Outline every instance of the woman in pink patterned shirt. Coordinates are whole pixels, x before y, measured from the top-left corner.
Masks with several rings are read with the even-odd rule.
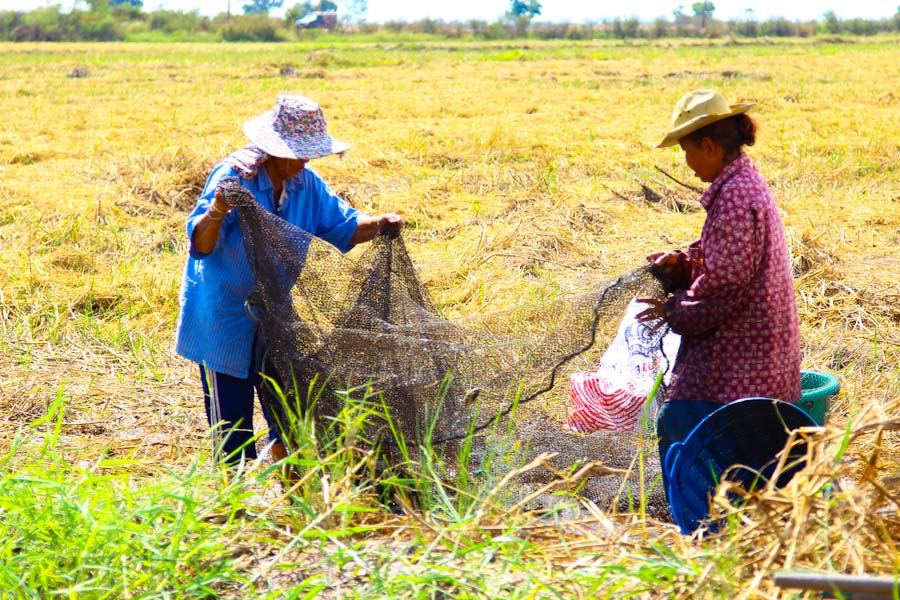
[[[707,214],[700,238],[687,249],[649,254],[653,270],[671,285],[668,300],[643,300],[651,306],[638,316],[644,322],[666,323],[682,337],[666,399],[656,419],[661,460],[672,443],[683,440],[698,422],[719,406],[746,397],[766,397],[792,402],[800,398],[800,339],[796,303],[785,234],[776,204],[766,182],[742,149],[755,143],[756,125],[746,113],[753,104],[730,105],[718,92],[697,89],[681,98],[675,107],[672,130],[658,147],[681,145],[687,164],[702,181],[711,184],[699,199]]]

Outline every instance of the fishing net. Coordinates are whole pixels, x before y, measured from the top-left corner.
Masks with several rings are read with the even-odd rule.
[[[518,474],[510,502],[529,498],[534,508],[553,502],[552,494],[535,494],[557,479],[595,461],[604,465],[585,468],[575,491],[604,509],[631,511],[643,495],[650,514],[662,518],[669,512],[660,483],[655,437],[643,431],[579,433],[566,429],[569,373],[596,369],[601,354],[612,338],[631,298],[664,296],[662,286],[645,267],[599,284],[589,291],[464,319],[443,318],[418,277],[398,230],[388,231],[369,244],[356,261],[346,257],[329,244],[293,226],[259,206],[234,177],[219,184],[227,199],[236,206],[249,262],[258,282],[250,301],[259,317],[268,352],[264,372],[280,383],[286,396],[263,394],[263,403],[281,424],[311,410],[317,419],[337,415],[346,396],[337,392],[365,385],[381,394],[390,419],[409,447],[415,447],[432,423],[431,446],[448,468],[467,468],[470,473],[510,470],[544,455],[539,467]],[[400,462],[400,447],[388,423],[379,423],[367,435],[379,443],[385,462]],[[467,464],[459,466],[457,460],[465,443]],[[288,448],[292,446],[290,430],[280,432]],[[311,402],[310,383],[323,390]]]

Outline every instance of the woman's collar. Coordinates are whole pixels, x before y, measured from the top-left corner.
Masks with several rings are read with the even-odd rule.
[[[749,165],[749,158],[745,153],[741,152],[735,159],[726,165],[715,179],[701,196],[699,200],[704,209],[708,211],[714,202],[719,192],[726,182],[730,180],[737,172]]]

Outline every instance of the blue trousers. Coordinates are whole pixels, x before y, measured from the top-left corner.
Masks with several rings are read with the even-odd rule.
[[[254,409],[254,395],[263,393],[260,389],[262,379],[259,374],[263,364],[260,340],[257,336],[249,378],[240,378],[210,370],[200,364],[200,376],[203,388],[205,409],[209,424],[213,428],[214,452],[215,461],[235,466],[243,459],[255,459],[257,455],[254,439],[253,415]],[[278,440],[277,430],[263,404],[263,413],[269,427],[269,441]]]
[[[200,375],[203,388],[205,408],[209,424],[214,430],[214,454],[216,461],[237,464],[242,458],[255,459],[257,454],[253,439],[253,411],[254,393],[258,385],[258,374],[244,379],[209,370],[200,364]]]

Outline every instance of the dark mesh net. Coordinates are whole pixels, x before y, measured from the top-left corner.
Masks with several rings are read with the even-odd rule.
[[[398,230],[376,238],[356,262],[344,256],[331,245],[291,225],[259,206],[232,177],[219,185],[238,212],[248,258],[258,281],[252,300],[258,309],[268,351],[266,371],[288,392],[285,402],[270,396],[262,401],[281,424],[311,408],[319,418],[337,414],[343,397],[335,392],[366,384],[381,394],[397,427],[411,446],[422,437],[424,424],[439,410],[432,437],[435,450],[452,465],[463,439],[474,430],[470,466],[473,473],[484,466],[488,456],[515,456],[515,460],[496,461],[491,468],[507,469],[549,452],[545,465],[520,475],[516,501],[591,460],[624,472],[595,469],[581,482],[578,492],[606,509],[630,510],[641,492],[647,493],[649,513],[662,517],[668,511],[658,478],[660,472],[654,437],[622,432],[575,433],[564,427],[568,408],[568,373],[595,370],[632,297],[663,297],[662,287],[645,267],[600,285],[588,292],[462,320],[443,319],[420,282]],[[388,434],[380,440],[386,461],[398,460],[396,441]],[[307,391],[314,380],[326,390],[308,407]],[[550,497],[536,495],[534,505],[550,502]],[[290,431],[281,431],[286,444],[291,447]]]

